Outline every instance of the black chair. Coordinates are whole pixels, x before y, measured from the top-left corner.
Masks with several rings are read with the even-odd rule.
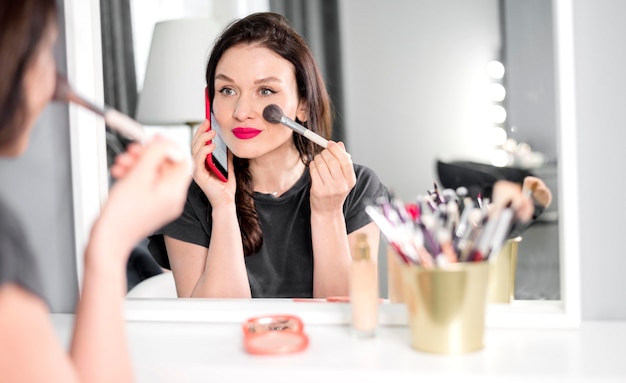
[[[523,169],[511,167],[499,167],[487,164],[470,161],[459,161],[445,162],[437,159],[436,166],[440,185],[444,188],[456,189],[460,187],[464,187],[468,189],[469,197],[476,198],[480,193],[483,198],[491,198],[492,189],[495,182],[499,180],[505,180],[522,184],[525,177],[534,175],[530,171]]]

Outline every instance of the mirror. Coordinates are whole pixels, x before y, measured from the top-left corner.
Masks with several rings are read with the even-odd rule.
[[[554,58],[551,2],[542,1],[446,1],[402,2],[402,6],[394,7],[379,1],[341,1],[345,113],[353,158],[374,168],[385,183],[406,201],[413,201],[417,194],[424,194],[437,179],[435,160],[491,162],[502,150],[492,142],[492,133],[501,129],[518,142],[524,141],[543,154],[546,163],[528,170],[544,179],[556,196],[558,189],[556,179],[556,119],[554,113]],[[557,198],[541,220],[526,231],[519,245],[515,292],[516,299],[560,299],[558,253],[558,203]],[[504,63],[504,78],[489,77],[488,67],[494,60]],[[494,85],[502,85],[507,92],[503,102],[494,100],[487,91]],[[502,107],[508,113],[504,121],[491,113]]]
[[[408,7],[427,3],[407,1],[401,7],[375,1],[367,2],[369,11],[379,17],[369,17],[362,12],[366,7],[363,2],[340,1],[340,11],[347,19],[342,26],[343,65],[346,107],[347,140],[355,161],[371,166],[388,185],[401,192],[402,198],[408,200],[429,187],[435,179],[434,159],[438,157],[472,158],[494,148],[486,139],[475,134],[476,129],[485,129],[484,115],[478,116],[491,101],[479,98],[477,78],[484,78],[485,64],[499,55],[500,42],[498,0],[469,2],[449,0],[450,3],[428,2],[429,12]],[[577,270],[577,249],[567,248],[567,238],[575,238],[577,229],[574,210],[566,210],[566,206],[576,206],[575,192],[562,197],[561,189],[575,190],[570,169],[575,157],[566,144],[567,136],[555,134],[560,153],[556,167],[558,176],[555,191],[559,198],[559,242],[558,269],[560,300],[516,301],[509,305],[490,308],[490,325],[519,326],[573,324],[577,321],[578,294],[576,286]],[[306,313],[305,319],[338,322],[346,321],[344,309],[337,305],[317,303],[308,306],[287,301],[280,302],[261,300],[255,302],[223,300],[150,300],[128,299],[129,319],[160,320],[188,320],[194,317],[203,320],[222,320],[289,305],[291,311]],[[555,34],[555,77],[558,99],[553,100],[556,122],[562,124],[573,116],[573,102],[566,93],[573,81],[571,42],[571,6],[567,0],[554,0],[552,11]],[[491,43],[476,61],[461,57],[442,55],[451,49],[445,36],[451,32],[452,26],[467,27],[462,21],[469,18],[453,15],[475,15],[480,5],[487,7],[490,21],[478,23],[486,28],[479,30]],[[383,309],[382,323],[403,323],[403,310],[392,303]],[[373,20],[379,20],[388,14],[390,22],[385,30],[378,32],[372,27],[384,24]],[[398,140],[381,146],[379,137],[380,131]],[[455,96],[466,101],[461,111],[453,109]],[[401,58],[385,71],[380,65],[390,61],[393,55]],[[461,46],[466,54],[477,47],[469,43]],[[445,129],[461,124],[463,131],[452,132]],[[442,79],[446,81],[426,86],[428,79]],[[459,77],[468,72],[475,74],[461,83]],[[441,120],[419,120],[430,113]],[[398,45],[388,43],[402,37],[408,39]],[[77,236],[82,237],[86,230],[77,226]],[[434,14],[446,17],[443,21],[435,21]],[[430,32],[419,30],[418,26],[431,28]],[[441,68],[446,69],[445,74],[434,74]],[[418,137],[411,136],[406,132],[419,132]],[[446,85],[453,86],[453,91],[446,90]],[[408,51],[416,51],[414,56],[408,55]],[[567,260],[561,255],[567,251]],[[415,73],[425,73],[421,78]]]

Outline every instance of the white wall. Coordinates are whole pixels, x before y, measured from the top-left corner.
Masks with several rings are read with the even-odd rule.
[[[342,44],[345,82],[344,95],[348,148],[356,162],[368,165],[405,200],[413,200],[417,195],[426,193],[437,179],[434,158],[485,158],[492,147],[485,138],[491,124],[486,113],[491,103],[485,92],[490,80],[486,73],[486,63],[499,57],[500,41],[497,0],[459,0],[442,2],[435,0],[424,1],[396,0],[392,2],[372,0],[340,0]]]
[[[487,63],[499,57],[501,43],[497,0],[449,0],[442,2],[435,0],[396,0],[392,2],[372,0],[341,0],[339,4],[344,84],[344,116],[348,149],[356,163],[364,164],[375,170],[383,182],[405,201],[415,200],[417,194],[425,194],[438,179],[436,171],[436,159],[477,159],[487,161],[493,147],[487,139],[491,124],[487,113],[492,103],[485,92],[491,80],[486,73]],[[380,296],[387,296],[386,242],[383,236],[379,251]]]
[[[575,73],[578,143],[578,158],[580,238],[582,313],[584,319],[626,319],[626,300],[622,297],[626,289],[626,248],[621,242],[624,234],[626,211],[624,196],[626,189],[626,178],[623,167],[626,162],[626,126],[624,115],[626,104],[626,45],[622,42],[626,32],[624,20],[626,13],[626,2],[619,0],[573,0]]]

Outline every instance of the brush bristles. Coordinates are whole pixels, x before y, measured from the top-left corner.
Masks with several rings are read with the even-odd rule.
[[[274,104],[269,104],[271,105],[266,106],[264,110],[263,111],[263,116],[265,120],[271,123],[276,124],[280,123],[283,115],[282,110],[278,106]]]

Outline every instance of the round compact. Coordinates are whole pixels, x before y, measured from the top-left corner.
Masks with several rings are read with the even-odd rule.
[[[244,345],[246,352],[256,355],[263,355],[282,354],[298,352],[303,350],[308,346],[309,340],[308,336],[304,333],[302,320],[297,316],[285,314],[253,317],[248,319],[243,323]]]

